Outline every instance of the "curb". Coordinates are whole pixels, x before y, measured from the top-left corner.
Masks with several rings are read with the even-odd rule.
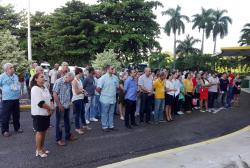
[[[20,110],[30,110],[31,109],[31,105],[20,105]]]
[[[247,131],[250,131],[250,125],[246,127],[232,133],[219,137],[197,143],[189,145],[179,147],[164,151],[151,154],[150,154],[143,156],[126,160],[125,161],[121,161],[116,163],[114,163],[107,165],[101,166],[98,168],[117,168],[121,166],[126,166],[127,164],[131,164],[135,163],[139,161],[143,161],[149,159],[157,157],[164,156],[174,153],[182,151],[193,148],[208,144],[209,144],[220,141],[221,140],[226,139],[233,136],[243,133]]]

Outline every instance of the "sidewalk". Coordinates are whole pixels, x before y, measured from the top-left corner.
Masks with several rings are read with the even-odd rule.
[[[234,133],[217,138],[199,143],[169,150],[132,159],[100,167],[103,168],[250,168],[250,126],[247,127]]]

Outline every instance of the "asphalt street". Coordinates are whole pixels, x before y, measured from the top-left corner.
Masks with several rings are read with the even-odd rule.
[[[35,149],[34,134],[32,130],[32,121],[29,112],[21,112],[21,125],[24,130],[24,134],[15,134],[8,138],[0,137],[0,168],[42,168],[49,167],[74,168],[72,167],[90,168],[108,164],[144,155],[198,142],[230,133],[240,129],[250,124],[250,94],[242,93],[240,107],[233,107],[229,109],[223,109],[216,113],[201,113],[196,111],[191,114],[187,114],[176,117],[174,122],[166,123],[162,123],[158,125],[141,125],[131,130],[126,129],[123,122],[116,116],[115,125],[118,130],[106,133],[102,131],[99,122],[89,124],[94,129],[83,135],[78,136],[78,141],[70,142],[64,147],[60,147],[56,145],[55,138],[55,128],[50,128],[47,133],[46,146],[51,152],[48,158],[43,159],[35,157]],[[52,126],[54,123],[54,118],[52,118]],[[72,125],[72,132],[74,129],[74,125]],[[11,124],[11,131],[14,129]]]

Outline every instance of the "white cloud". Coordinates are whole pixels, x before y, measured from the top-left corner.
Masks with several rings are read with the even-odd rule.
[[[233,21],[233,25],[229,25],[229,34],[223,39],[218,39],[217,46],[217,51],[220,51],[220,47],[232,46],[236,46],[240,35],[240,31],[245,24],[250,22],[249,16],[249,11],[250,1],[248,0],[232,1],[234,0],[159,0],[164,6],[164,8],[158,8],[155,12],[157,15],[157,22],[163,27],[168,18],[167,16],[162,16],[161,13],[163,10],[167,10],[169,8],[175,8],[178,3],[182,8],[182,13],[190,17],[195,14],[200,12],[202,7],[206,8],[221,9],[225,9],[229,11],[227,15],[231,17]],[[44,11],[48,13],[53,12],[54,9],[64,5],[68,0],[31,0],[31,12],[33,13],[36,11]],[[173,51],[173,36],[168,37],[162,32],[159,41],[164,51]],[[10,3],[14,5],[16,10],[27,9],[28,4],[28,0],[0,0],[0,4],[6,4]],[[192,30],[192,24],[186,24],[186,34],[189,34],[195,37],[200,39],[201,35],[197,30]],[[206,40],[205,45],[205,52],[211,53],[213,50],[213,42],[211,38]],[[97,2],[96,0],[81,0],[88,4],[93,4]],[[185,34],[177,38],[181,39],[185,38]],[[196,46],[200,48],[200,44]]]

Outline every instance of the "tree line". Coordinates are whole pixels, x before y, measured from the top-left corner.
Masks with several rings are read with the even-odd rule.
[[[52,63],[64,61],[68,61],[70,64],[77,65],[88,64],[95,60],[97,54],[112,49],[114,50],[116,59],[124,66],[130,63],[138,63],[147,62],[152,63],[157,66],[156,61],[161,60],[160,64],[165,64],[165,66],[181,68],[181,64],[185,65],[185,57],[198,56],[206,59],[211,56],[203,54],[205,39],[212,35],[214,43],[214,54],[218,37],[223,38],[228,34],[228,25],[232,24],[232,20],[227,14],[227,10],[201,9],[200,13],[196,14],[189,18],[189,17],[181,13],[181,7],[171,8],[163,11],[161,15],[168,15],[169,17],[164,27],[164,32],[168,35],[174,34],[174,48],[173,53],[174,59],[170,58],[170,54],[162,53],[162,48],[157,40],[160,34],[160,26],[156,21],[156,16],[153,11],[158,8],[163,6],[160,2],[156,1],[134,0],[99,0],[98,4],[90,5],[77,0],[72,0],[61,7],[56,9],[53,13],[47,14],[43,12],[37,12],[31,16],[32,54],[34,60],[41,61],[48,61]],[[27,53],[27,30],[26,15],[25,11],[15,12],[13,6],[8,5],[6,6],[0,6],[0,30],[9,30],[13,36],[17,38],[20,48]],[[188,35],[185,39],[181,41],[177,39],[178,35],[185,33],[185,25],[190,22],[193,24],[193,29],[198,29],[201,33],[201,40]],[[242,30],[239,45],[250,45],[250,27],[247,23]],[[194,44],[201,42],[201,48],[195,48]],[[174,61],[174,66],[170,65]]]

